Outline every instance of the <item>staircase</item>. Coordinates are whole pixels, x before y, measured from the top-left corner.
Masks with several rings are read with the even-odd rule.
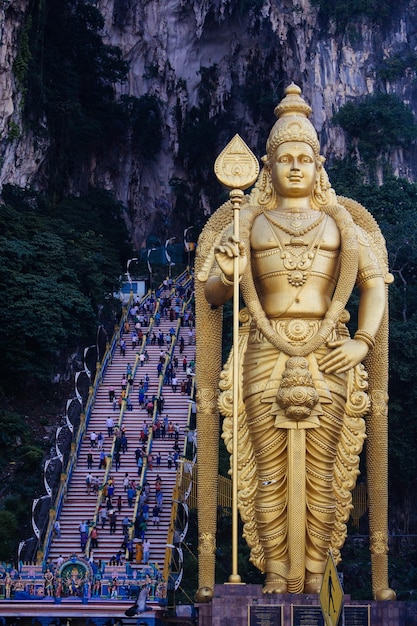
[[[83,554],[79,529],[81,522],[92,522],[97,518],[97,492],[86,487],[86,477],[90,470],[101,487],[105,478],[106,467],[99,467],[100,448],[91,446],[90,436],[93,431],[103,436],[103,453],[111,455],[115,435],[109,437],[105,420],[110,416],[124,428],[127,438],[127,451],[121,452],[120,467],[116,472],[114,460],[108,457],[109,471],[108,476],[113,479],[115,487],[112,505],[116,511],[116,530],[111,534],[109,521],[102,527],[98,525],[98,547],[93,549],[91,555],[95,562],[109,563],[119,550],[123,550],[123,564],[126,550],[122,549],[123,537],[122,520],[126,515],[133,524],[135,511],[135,499],[130,507],[123,485],[125,474],[138,485],[140,480],[135,454],[136,447],[141,447],[140,432],[145,421],[151,425],[146,409],[139,406],[138,397],[139,381],[149,375],[149,385],[147,396],[157,395],[159,381],[157,371],[161,348],[158,344],[152,345],[149,336],[146,348],[150,359],[142,365],[137,358],[141,348],[132,349],[131,332],[125,332],[126,349],[124,357],[117,349],[101,383],[80,450],[59,520],[61,529],[60,537],[53,538],[47,559],[52,563],[61,555],[65,560],[75,554],[79,557]],[[153,463],[148,462],[145,477],[150,486],[149,507],[150,511],[146,535],[151,544],[149,563],[154,564],[162,573],[164,561],[171,513],[172,494],[176,479],[175,464],[169,470],[167,461],[169,452],[173,452],[174,438],[166,432],[165,437],[153,437],[151,451]],[[165,401],[161,419],[168,415],[168,421],[179,427],[178,444],[182,454],[186,434],[190,397],[181,391],[181,383],[188,377],[183,370],[183,357],[187,358],[188,363],[195,358],[195,344],[189,342],[189,327],[183,326],[172,354],[178,358],[177,376],[179,384],[175,393],[171,385],[163,385],[163,396]],[[128,385],[129,395],[134,409],[121,411],[109,398],[109,390],[114,387],[116,400],[121,392],[121,382],[129,363],[135,373],[133,385]],[[153,524],[152,512],[155,502],[155,480],[158,474],[162,480],[163,504],[159,527]],[[172,326],[176,328],[177,320],[171,321],[168,314],[162,316],[159,324],[149,334],[161,332],[166,336]],[[135,563],[135,556],[131,565],[133,570],[143,570],[145,564]],[[87,456],[90,451],[93,456],[92,470],[87,468]],[[179,340],[184,337],[184,348],[181,355]],[[171,295],[166,291],[162,291],[161,298]],[[130,326],[134,327],[134,320],[130,318]],[[148,333],[148,327],[142,327],[143,332]],[[156,459],[160,455],[161,459],[159,466]],[[165,342],[163,349],[168,350]]]

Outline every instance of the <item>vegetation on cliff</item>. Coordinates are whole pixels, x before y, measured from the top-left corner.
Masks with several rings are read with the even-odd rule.
[[[74,361],[78,362],[80,349],[94,342],[98,326],[102,324],[111,336],[114,322],[120,317],[120,302],[114,300],[112,295],[130,250],[126,229],[121,217],[121,206],[104,191],[92,190],[84,196],[76,198],[67,197],[60,202],[53,203],[43,195],[11,186],[5,186],[0,211],[0,287],[2,295],[0,303],[0,339],[2,350],[0,365],[0,444],[2,452],[0,463],[1,486],[0,493],[0,521],[2,532],[0,543],[0,560],[16,559],[18,542],[28,534],[32,499],[42,493],[41,463],[51,444],[51,434],[69,395],[68,376],[73,387]]]

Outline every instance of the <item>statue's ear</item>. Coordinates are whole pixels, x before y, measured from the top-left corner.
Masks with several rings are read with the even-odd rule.
[[[265,168],[266,168],[269,170],[271,169],[271,165],[269,159],[267,155],[265,155],[261,157],[261,160]]]

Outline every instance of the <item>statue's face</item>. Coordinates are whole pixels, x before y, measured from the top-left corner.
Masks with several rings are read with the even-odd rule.
[[[271,176],[273,185],[279,196],[285,198],[290,197],[299,198],[310,197],[312,191],[316,180],[317,170],[316,159],[313,150],[309,144],[298,141],[289,141],[280,144],[276,150],[271,168]]]

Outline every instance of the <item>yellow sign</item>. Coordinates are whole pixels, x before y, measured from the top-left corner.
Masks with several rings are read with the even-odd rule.
[[[319,597],[323,615],[326,626],[337,626],[339,620],[343,602],[343,590],[341,586],[334,561],[331,553],[329,553],[328,559],[326,565]]]

